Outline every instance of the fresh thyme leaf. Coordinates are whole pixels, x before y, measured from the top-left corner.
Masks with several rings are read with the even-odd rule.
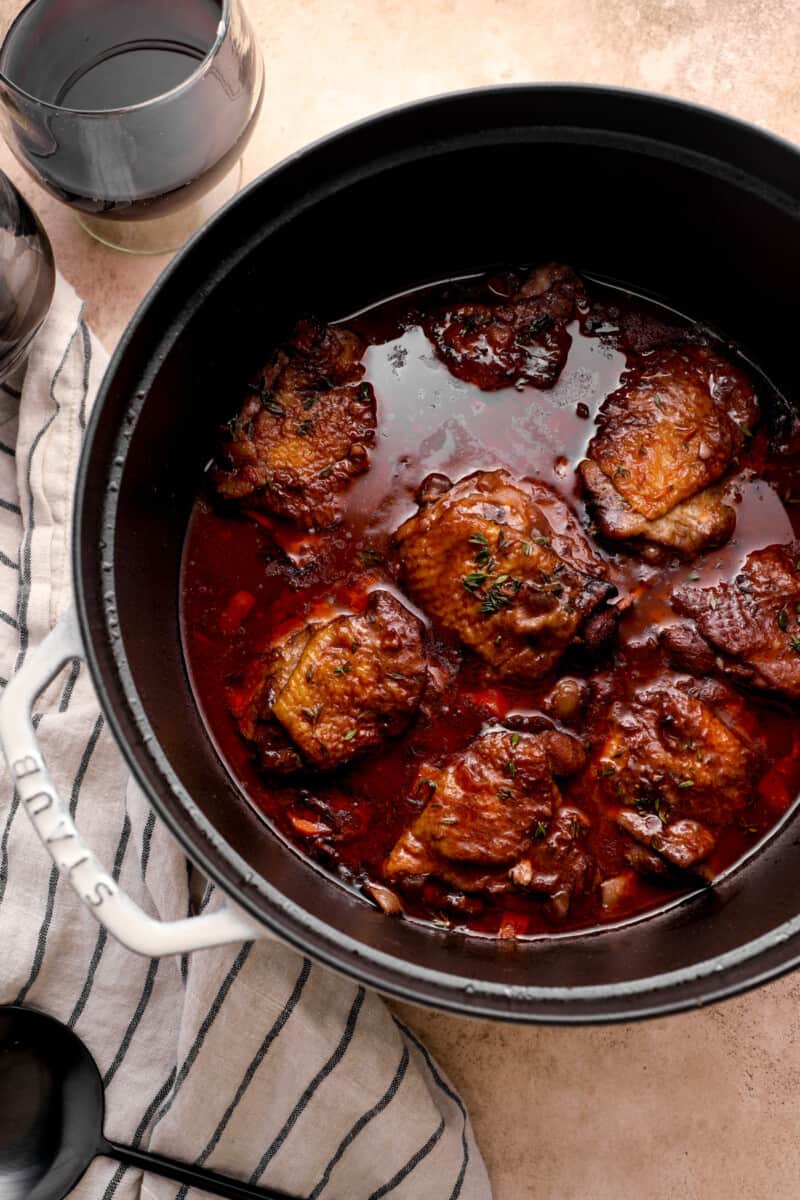
[[[788,626],[788,615],[784,607],[777,613],[777,624],[782,631],[786,630]]]
[[[370,400],[372,393],[371,387],[367,382],[362,382],[359,386],[356,394],[358,399],[364,401]]]
[[[477,591],[484,583],[488,577],[487,572],[477,571],[462,577],[462,583],[465,589],[471,592]]]
[[[790,646],[795,652],[800,653],[800,636],[795,635],[790,638]]]
[[[628,474],[627,469],[619,465],[614,472],[614,476],[619,476],[623,478],[627,478]]]
[[[436,790],[439,784],[433,779],[427,777],[420,779],[420,786],[424,785],[432,790]]]
[[[551,545],[551,541],[548,537],[541,535],[533,537],[533,541],[541,546],[549,547]]]
[[[298,432],[301,436],[305,436],[313,430],[314,426],[313,421],[309,419],[304,419],[298,426]]]
[[[306,670],[305,675],[305,680],[310,683],[314,677],[314,670],[315,670],[313,666],[309,666]]]
[[[334,668],[334,675],[339,676],[345,675],[351,671],[351,665],[348,661]]]
[[[516,747],[519,743],[520,739],[520,735],[517,733],[513,733],[511,739],[511,743],[512,747]]]
[[[400,673],[391,672],[387,672],[388,677],[394,680],[399,681],[406,681],[407,677]]]
[[[532,546],[530,542],[522,542],[521,545],[523,554],[526,556],[531,556],[532,552]]]
[[[542,821],[538,821],[533,831],[533,837],[536,839],[542,839],[546,837],[547,833],[547,826]]]
[[[331,474],[333,470],[333,466],[329,465],[322,470],[318,473],[318,479],[324,479],[328,478]]]
[[[694,785],[694,781],[690,779],[684,779],[679,781],[677,785],[679,789],[683,789],[692,788]]]
[[[506,787],[499,788],[497,793],[498,797],[502,800],[507,800],[513,796],[513,789]]]
[[[470,544],[482,546],[488,546],[488,540],[482,533],[475,533],[470,536],[468,540]]]
[[[514,759],[509,759],[506,763],[504,768],[506,773],[511,779],[515,778],[517,768]]]
[[[352,741],[355,737],[357,732],[355,728],[351,728],[345,733],[344,738],[345,741]]]
[[[513,598],[522,586],[521,581],[507,575],[500,575],[484,595],[479,610],[481,615],[493,615],[502,609],[510,606],[513,602]]]
[[[659,410],[663,412],[665,408],[664,403],[660,395],[656,394],[654,397],[654,403]]]
[[[617,773],[617,767],[612,763],[607,763],[600,769],[598,773],[600,777],[606,777]]]
[[[709,605],[712,610],[716,610],[717,606],[717,602],[716,597],[712,594],[709,598]]]
[[[285,409],[280,403],[270,398],[266,398],[262,396],[262,404],[265,409],[272,414],[278,416],[285,416]]]
[[[491,551],[487,548],[479,550],[475,557],[475,562],[478,567],[487,567],[491,558]]]
[[[309,411],[313,408],[317,401],[317,396],[310,396],[305,399],[303,406],[305,411]]]
[[[319,704],[311,708],[302,708],[301,713],[308,722],[313,725],[317,724],[321,715],[323,708],[323,704]]]
[[[697,581],[700,577],[699,572],[695,571],[689,572],[688,579],[691,581]]]

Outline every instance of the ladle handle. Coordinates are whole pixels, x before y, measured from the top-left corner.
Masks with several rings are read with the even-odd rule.
[[[140,909],[104,868],[81,837],[66,805],[58,794],[39,749],[31,714],[34,701],[68,661],[85,656],[75,611],[70,609],[45,639],[27,657],[21,670],[10,680],[0,700],[0,740],[11,776],[21,801],[47,851],[83,902],[114,938],[133,951],[149,957],[160,957],[269,936],[267,930],[230,904],[214,912],[169,922],[159,922]],[[257,1194],[243,1191],[238,1195]]]
[[[114,1158],[125,1165],[141,1169],[189,1186],[232,1200],[298,1200],[283,1191],[246,1184],[225,1176],[170,1159],[155,1153],[141,1151],[111,1142],[105,1142],[99,1152]]]

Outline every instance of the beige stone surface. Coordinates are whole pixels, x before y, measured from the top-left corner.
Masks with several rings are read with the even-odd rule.
[[[690,1015],[630,1026],[589,1029],[518,1029],[404,1009],[404,1017],[423,1034],[466,1095],[499,1200],[737,1200],[741,1197],[795,1200],[800,1188],[800,978],[790,977],[746,997]],[[371,111],[414,98],[456,88],[512,81],[559,80],[612,83],[659,90],[713,105],[800,139],[800,6],[797,0],[249,0],[267,63],[267,98],[258,131],[245,157],[248,178],[309,140]],[[60,268],[86,297],[89,320],[110,349],[166,258],[130,259],[95,244],[23,174],[3,148],[0,160],[41,214],[51,236]],[[10,0],[0,0],[0,17],[11,8]]]

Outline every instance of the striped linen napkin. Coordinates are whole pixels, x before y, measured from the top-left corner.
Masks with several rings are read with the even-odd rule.
[[[0,1002],[23,1003],[52,1014],[73,1027],[91,1049],[106,1083],[106,1135],[316,1200],[491,1200],[490,1187],[463,1102],[419,1040],[395,1018],[381,999],[271,941],[232,946],[159,961],[140,958],[107,937],[51,864],[7,783],[0,798]],[[84,323],[83,306],[67,283],[59,278],[52,311],[35,344],[25,375],[0,391],[0,683],[18,669],[69,603],[71,497],[83,430],[107,357]],[[129,894],[150,914],[168,920],[220,905],[219,893],[194,870],[129,777],[97,705],[85,664],[76,661],[40,696],[35,717],[43,751],[85,837]],[[98,1158],[73,1193],[76,1200],[196,1200],[200,1193]]]

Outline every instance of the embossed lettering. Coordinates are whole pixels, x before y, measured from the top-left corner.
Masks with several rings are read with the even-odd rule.
[[[99,907],[109,898],[115,894],[110,884],[104,881],[100,881],[95,885],[92,893],[85,894],[84,899],[91,907]]]
[[[62,830],[66,827],[66,832],[55,832],[49,835],[45,839],[45,844],[49,845],[59,841],[73,839],[77,836],[74,828],[69,828],[69,823],[67,818],[61,818],[58,823],[57,829]]]
[[[39,761],[34,756],[26,756],[12,763],[12,771],[16,779],[21,779],[36,773],[41,769]]]
[[[51,807],[54,801],[54,797],[49,792],[43,791],[38,791],[24,801],[32,817],[37,817]],[[34,808],[34,801],[42,801]]]

